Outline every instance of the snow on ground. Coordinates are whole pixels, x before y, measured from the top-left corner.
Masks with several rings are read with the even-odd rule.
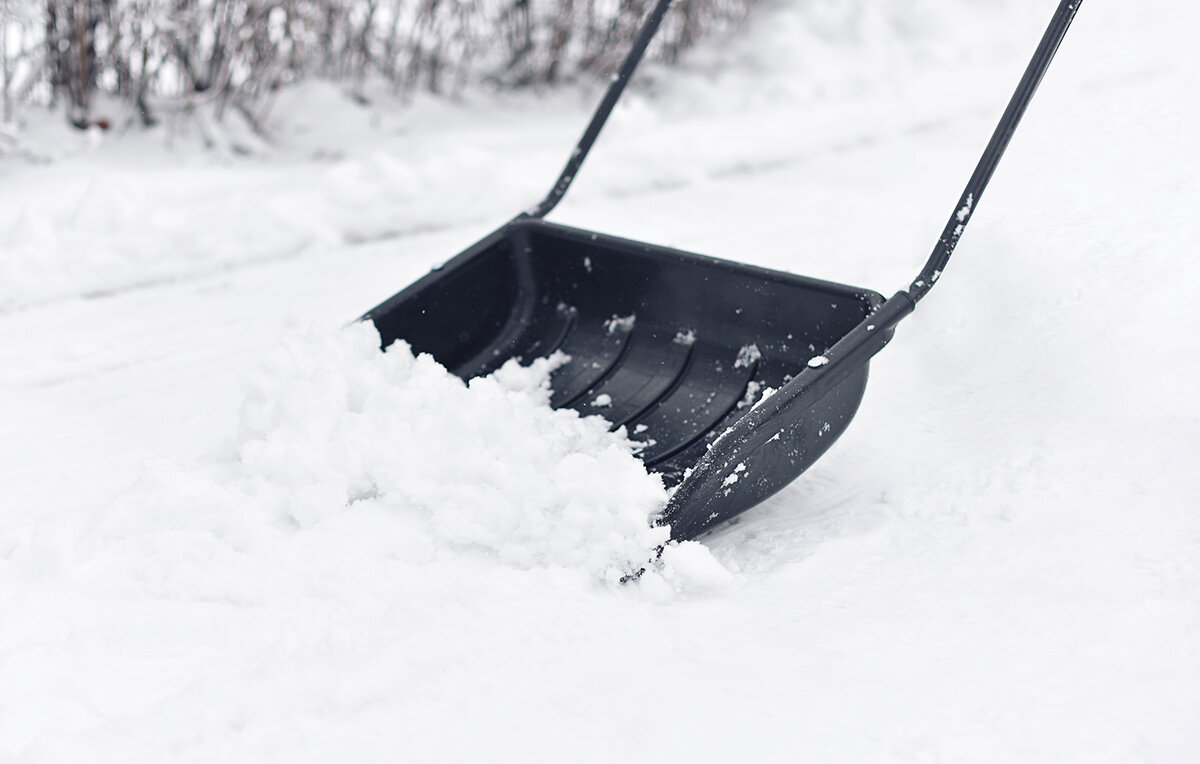
[[[345,323],[535,200],[552,179],[586,117],[587,103],[571,93],[359,110],[328,87],[299,90],[278,105],[276,148],[245,159],[198,151],[182,137],[167,151],[161,134],[77,138],[31,123],[21,139],[49,163],[0,168],[0,761],[611,761],[615,760],[1192,761],[1200,751],[1200,561],[1196,308],[1196,64],[1183,55],[1199,12],[1181,1],[1139,5],[1088,0],[943,279],[874,363],[865,401],[847,435],[800,480],[732,525],[671,553],[663,566],[632,587],[605,576],[656,543],[640,522],[662,495],[599,428],[537,408],[539,368],[465,389],[411,356],[370,353],[371,336]],[[1053,5],[913,0],[884,13],[871,3],[776,5],[730,47],[699,52],[685,71],[648,70],[648,86],[629,95],[555,220],[882,290],[902,287],[920,267]],[[450,474],[455,453],[479,472]],[[595,534],[582,545],[560,532]]]

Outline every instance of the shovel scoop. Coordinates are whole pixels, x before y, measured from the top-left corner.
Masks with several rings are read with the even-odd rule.
[[[672,539],[689,539],[745,511],[784,487],[814,463],[846,428],[863,398],[870,359],[892,339],[895,325],[912,310],[940,275],[1081,1],[1062,1],[924,269],[910,287],[888,299],[873,290],[827,282],[559,225],[544,219],[565,194],[671,3],[658,1],[559,179],[546,199],[364,315],[379,330],[384,347],[401,338],[464,379],[488,374],[513,357],[525,363],[561,352],[566,359],[551,375],[551,406],[602,416],[641,444],[640,459],[674,491],[660,521],[670,525]]]

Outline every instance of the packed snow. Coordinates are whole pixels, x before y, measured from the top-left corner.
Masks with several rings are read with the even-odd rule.
[[[1200,543],[1199,396],[1197,261],[1197,62],[1185,54],[1200,11],[1182,0],[1145,4],[1086,2],[984,198],[971,200],[970,224],[945,275],[878,357],[856,421],[806,475],[760,506],[693,543],[667,546],[652,522],[667,494],[634,458],[637,436],[546,405],[551,358],[465,385],[400,343],[381,353],[371,327],[348,322],[541,197],[561,168],[597,94],[467,94],[463,100],[359,104],[314,82],[281,94],[271,143],[249,158],[202,150],[184,133],[68,133],[58,115],[26,114],[0,180],[0,762],[231,761],[1194,761],[1200,754]],[[1054,6],[1053,1],[853,3],[767,3],[738,38],[697,51],[679,69],[647,68],[630,90],[555,218],[573,225],[892,293],[921,268]]]

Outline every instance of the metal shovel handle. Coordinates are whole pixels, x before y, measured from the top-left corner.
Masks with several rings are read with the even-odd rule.
[[[1045,32],[959,200],[923,269],[907,290],[897,293],[888,303],[899,302],[884,326],[888,328],[910,312],[939,278],[972,216],[1032,97],[1044,75],[1083,0],[1061,0]],[[543,201],[526,214],[541,219],[560,202],[575,177],[674,0],[658,0],[643,25],[629,52],[554,186]]]
[[[624,90],[674,0],[659,0],[648,16],[618,72],[613,77],[605,95],[555,184],[545,199],[528,213],[531,217],[542,218],[552,210],[562,199]]]
[[[914,303],[924,297],[943,271],[975,209],[1032,97],[1044,75],[1083,0],[1062,0],[1047,28],[978,163],[925,266],[909,288],[908,293]]]

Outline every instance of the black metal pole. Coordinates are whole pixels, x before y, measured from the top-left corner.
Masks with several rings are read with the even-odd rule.
[[[1083,0],[1062,0],[1025,71],[1023,76],[996,128],[925,266],[909,288],[907,295],[914,304],[926,295],[944,269],[975,210],[984,191],[1029,103]]]
[[[938,279],[954,251],[1018,125],[1083,0],[1061,0],[1059,5],[959,200],[923,269],[907,290],[896,295],[906,297],[913,305],[924,297]],[[674,0],[658,0],[646,21],[558,179],[545,199],[526,214],[537,218],[544,217],[560,202],[579,170]]]
[[[583,162],[616,104],[671,5],[674,0],[659,0],[648,16],[617,74],[613,76],[610,86],[554,186],[544,200],[527,213],[531,216],[539,219],[549,213],[561,200],[577,174]]]

